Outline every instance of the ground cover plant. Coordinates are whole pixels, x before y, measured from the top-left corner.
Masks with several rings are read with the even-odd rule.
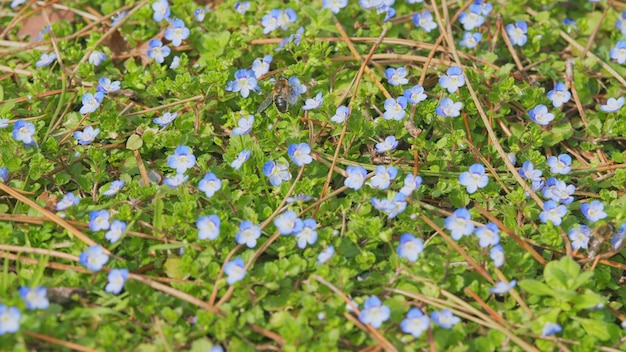
[[[625,166],[626,4],[618,1],[404,1],[348,0],[243,2],[135,1],[42,2],[15,0],[3,3],[0,19],[0,214],[0,350],[272,351],[518,351],[614,351],[626,349],[624,304]]]

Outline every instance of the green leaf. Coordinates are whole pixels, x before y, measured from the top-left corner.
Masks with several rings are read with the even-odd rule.
[[[142,139],[139,135],[133,134],[128,139],[126,144],[126,148],[130,150],[137,150],[141,148],[143,144],[143,140]]]
[[[547,285],[539,281],[535,280],[527,279],[529,280],[523,280],[518,283],[520,287],[529,293],[534,294],[540,296],[554,296],[555,294],[554,290]]]
[[[598,338],[599,340],[604,341],[608,340],[610,338],[609,329],[608,325],[604,322],[599,320],[589,319],[572,316],[571,319],[580,323],[585,331],[588,334]]]

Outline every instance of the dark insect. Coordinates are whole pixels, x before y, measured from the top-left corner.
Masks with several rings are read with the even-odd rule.
[[[292,92],[292,88],[287,79],[281,77],[276,80],[274,87],[271,93],[266,97],[257,110],[257,113],[264,111],[270,104],[273,101],[278,111],[282,113],[286,112],[289,106],[289,99]]]
[[[609,222],[596,228],[591,235],[588,250],[588,259],[594,259],[595,257],[600,251],[604,243],[608,242],[612,236],[616,232],[615,223]]]

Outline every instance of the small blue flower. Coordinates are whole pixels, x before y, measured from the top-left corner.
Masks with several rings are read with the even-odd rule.
[[[317,264],[322,264],[326,262],[331,259],[334,255],[335,251],[333,246],[331,245],[328,247],[318,255]]]
[[[424,244],[422,240],[416,237],[409,233],[404,233],[400,239],[400,243],[397,248],[397,253],[400,257],[405,258],[410,262],[415,262],[418,258],[419,254],[423,253],[423,248]]]
[[[262,76],[268,72],[269,72],[270,64],[274,58],[270,55],[266,55],[263,59],[258,59],[260,58],[255,59],[252,66],[252,70],[254,73],[256,78],[258,79]]]
[[[103,191],[103,195],[108,196],[112,196],[118,193],[123,187],[126,181],[122,180],[116,180],[112,182],[111,183],[108,190],[104,192]]]
[[[428,11],[424,11],[421,13],[415,13],[413,17],[413,22],[417,27],[422,28],[426,33],[430,32],[434,29],[437,28],[437,25],[433,18],[432,14]]]
[[[23,286],[19,288],[19,294],[26,304],[27,309],[31,310],[40,309],[45,309],[49,306],[49,302],[47,298],[47,288],[40,286],[32,288]]]
[[[71,192],[66,193],[63,198],[57,203],[56,208],[57,211],[62,211],[70,207],[78,204],[80,200],[80,197],[77,197]]]
[[[367,171],[361,166],[348,166],[346,169],[346,173],[347,177],[345,181],[344,180],[344,185],[352,189],[357,190],[361,188],[365,181],[367,175]]]
[[[571,98],[571,94],[568,90],[566,86],[563,82],[557,82],[553,90],[549,91],[547,94],[548,99],[552,101],[554,107],[559,107],[563,104],[568,102]]]
[[[249,11],[251,6],[250,5],[249,1],[244,1],[240,2],[236,2],[234,6],[235,11],[241,14],[241,15],[245,15],[246,12]]]
[[[304,32],[304,27],[302,26],[300,27],[299,27],[294,36],[293,39],[295,45],[298,46],[300,45]]]
[[[12,137],[17,141],[22,141],[26,145],[30,145],[35,143],[33,136],[35,132],[35,125],[29,122],[20,119],[14,123],[14,127],[12,133]]]
[[[169,47],[163,45],[162,41],[155,39],[151,39],[148,44],[149,48],[147,49],[147,53],[148,57],[153,59],[160,64],[164,62],[165,58],[170,55],[171,51]]]
[[[490,4],[485,2],[485,0],[475,0],[474,4],[478,6],[480,9],[480,13],[485,16],[489,16],[493,8],[494,7]]]
[[[430,316],[434,323],[445,329],[450,329],[457,324],[462,320],[458,317],[454,316],[452,312],[448,309],[444,309],[441,311],[435,311],[431,312]]]
[[[335,115],[329,120],[335,123],[339,124],[344,122],[348,116],[350,112],[349,108],[345,106],[339,106],[336,110],[336,111]]]
[[[298,247],[302,249],[306,248],[307,244],[311,245],[315,243],[317,240],[318,235],[316,230],[317,224],[315,220],[310,218],[303,220],[303,224],[302,229],[298,232],[294,234],[297,239]]]
[[[245,277],[246,273],[245,265],[243,259],[238,257],[233,260],[227,263],[224,267],[224,272],[227,276],[227,284],[232,285],[237,282],[242,280]]]
[[[273,186],[279,186],[284,181],[289,181],[292,176],[288,169],[288,163],[281,161],[276,162],[271,160],[264,164],[263,169],[264,175],[268,177],[270,182]]]
[[[379,298],[375,296],[371,296],[364,302],[364,307],[361,311],[359,315],[359,321],[365,324],[369,324],[375,328],[379,328],[383,322],[389,319],[391,311],[389,307],[385,305],[383,305]]]
[[[404,67],[400,67],[396,69],[394,68],[387,68],[385,71],[385,75],[390,85],[396,86],[403,85],[408,83],[408,79],[406,77],[408,73],[407,72],[407,71]]]
[[[220,219],[217,215],[213,214],[208,216],[201,216],[196,222],[196,226],[198,230],[198,238],[201,240],[209,239],[210,240],[216,240],[220,233]]]
[[[417,104],[422,101],[424,101],[427,97],[425,93],[424,95],[424,88],[420,85],[418,84],[409,89],[406,89],[403,96],[406,98],[408,103],[413,104]]]
[[[170,13],[170,10],[169,5],[167,0],[158,0],[152,4],[152,8],[154,11],[153,15],[153,19],[155,22],[159,22],[169,17]]]
[[[176,19],[171,23],[171,27],[165,30],[164,36],[167,40],[171,41],[173,46],[177,47],[181,45],[183,40],[189,37],[190,32],[188,28],[187,28],[182,20]]]
[[[375,171],[375,175],[371,178],[370,182],[370,186],[376,189],[384,190],[388,188],[390,184],[391,180],[395,179],[397,175],[397,169],[392,166],[386,167],[383,165],[378,165]]]
[[[210,348],[209,352],[224,352],[224,350],[221,346],[217,345]]]
[[[473,164],[469,169],[469,171],[464,172],[460,174],[458,179],[460,184],[466,187],[466,191],[470,194],[472,194],[476,192],[478,188],[482,188],[486,187],[489,181],[488,177],[485,173],[485,169],[483,165],[479,164]]]
[[[40,60],[36,62],[36,67],[43,67],[48,66],[53,63],[56,59],[56,54],[54,53],[50,53],[52,54],[43,54],[40,56]]]
[[[345,8],[348,4],[348,0],[322,0],[322,7],[325,8],[329,9],[332,13],[337,14],[338,14],[341,9]]]
[[[554,335],[562,331],[562,327],[559,324],[555,323],[549,322],[544,325],[544,326],[542,330],[542,337],[545,337]]]
[[[203,22],[204,18],[205,20],[206,13],[205,9],[201,8],[197,8],[194,12],[194,16],[197,22]]]
[[[575,21],[569,18],[564,18],[562,22],[562,24],[565,28],[567,33],[573,33],[571,32],[578,29],[578,28]]]
[[[587,219],[588,221],[592,222],[596,222],[607,217],[607,213],[603,211],[604,207],[602,202],[598,200],[595,200],[589,203],[583,203],[580,209],[582,213]]]
[[[371,198],[370,201],[372,205],[375,209],[380,211],[386,214],[391,220],[401,213],[406,209],[407,203],[405,199],[406,197],[403,193],[398,193],[393,195],[393,199],[383,199]]]
[[[79,262],[89,270],[95,272],[100,271],[104,265],[108,262],[109,256],[105,254],[101,246],[97,245],[93,245],[79,255]]]
[[[97,88],[97,92],[101,92],[104,94],[106,94],[117,91],[120,89],[120,81],[111,81],[108,77],[104,77],[99,79]]]
[[[286,202],[289,204],[301,201],[303,202],[307,202],[313,199],[313,197],[309,195],[304,194],[300,194],[292,197],[288,197],[286,198]]]
[[[95,94],[89,93],[85,93],[82,97],[82,106],[79,112],[84,115],[85,114],[93,112],[100,106],[100,104],[104,97],[104,93],[100,92],[96,92]]]
[[[108,283],[105,288],[106,292],[112,293],[117,295],[121,292],[127,279],[128,279],[129,271],[124,268],[122,269],[113,269],[109,272],[108,277]]]
[[[606,104],[600,106],[600,110],[604,112],[610,113],[614,113],[619,111],[622,107],[623,106],[625,101],[624,97],[619,97],[618,99],[612,98],[608,98]]]
[[[278,230],[281,235],[288,235],[300,232],[303,227],[303,222],[297,215],[294,211],[288,210],[283,213],[275,218],[274,223]]]
[[[4,129],[4,128],[8,127],[9,123],[10,120],[5,118],[0,118],[0,129]]]
[[[227,84],[226,91],[239,92],[243,98],[248,98],[250,91],[256,91],[260,89],[258,86],[256,78],[253,71],[249,69],[241,69],[236,72],[234,76],[236,80],[230,81]]]
[[[112,243],[114,243],[118,241],[126,230],[126,223],[118,220],[114,220],[111,224],[110,229],[106,232],[105,237],[108,240]]]
[[[623,222],[620,226],[618,232],[614,234],[610,240],[611,245],[612,245],[614,250],[617,250],[621,248],[624,238],[626,238],[626,222]]]
[[[217,191],[221,189],[222,185],[222,181],[213,173],[206,173],[202,180],[199,181],[198,188],[200,191],[204,192],[207,198],[211,198]]]
[[[111,18],[112,24],[110,25],[114,26],[118,23],[127,15],[127,11],[122,11],[120,12],[119,12]]]
[[[322,105],[323,101],[322,93],[320,91],[316,96],[315,98],[311,99],[306,99],[305,104],[302,108],[304,110],[310,110],[319,108]]]
[[[183,145],[179,145],[175,150],[173,155],[168,156],[167,161],[168,167],[175,169],[177,173],[184,173],[188,169],[194,167],[196,162],[196,159],[189,147]]]
[[[288,8],[283,11],[280,11],[279,15],[277,17],[277,25],[284,30],[287,30],[290,24],[295,22],[297,18],[297,14],[296,13],[293,9],[289,8]]]
[[[507,283],[503,281],[497,282],[495,286],[494,287],[489,289],[490,292],[494,294],[501,295],[507,293],[513,288],[516,286],[517,281],[516,280],[512,280],[508,283]]]
[[[311,151],[310,146],[306,143],[301,143],[299,144],[293,144],[289,145],[288,150],[288,154],[296,166],[303,166],[311,163],[313,159],[310,155]]]
[[[89,217],[90,218],[89,225],[90,230],[93,231],[108,230],[110,226],[109,220],[110,218],[110,214],[108,210],[101,210],[95,211],[90,212]]]
[[[165,112],[161,117],[155,118],[154,117],[153,122],[162,127],[164,127],[168,125],[174,121],[178,115],[177,111],[176,113]]]
[[[258,238],[261,236],[261,230],[259,226],[253,225],[249,220],[243,220],[239,226],[239,230],[236,235],[235,239],[238,244],[246,244],[248,248],[253,248],[256,246]]]
[[[245,117],[240,118],[238,122],[238,127],[234,128],[230,134],[236,136],[240,135],[244,135],[249,134],[253,126],[254,120],[254,115],[249,115],[247,118]]]
[[[440,102],[436,109],[436,114],[442,117],[457,117],[460,115],[460,111],[463,106],[462,102],[454,102],[451,98],[444,97]]]
[[[475,47],[481,42],[482,38],[482,34],[478,32],[465,32],[462,39],[459,44],[464,47],[471,49]]]
[[[178,56],[174,56],[171,63],[169,67],[171,69],[175,69],[179,67],[181,58]]]
[[[11,5],[10,3],[10,8],[13,9],[25,3],[27,1],[25,0],[12,0]],[[3,334],[1,333],[0,333],[1,336]]]
[[[21,318],[21,313],[17,307],[8,307],[4,305],[0,304],[0,336],[4,335],[8,333],[16,333],[19,329],[19,322]]]
[[[462,12],[459,17],[459,21],[463,26],[466,31],[472,30],[482,25],[485,21],[484,17],[481,14],[482,10],[481,6],[475,5],[477,4],[473,4],[469,6],[469,11]]]
[[[9,176],[9,175],[7,167],[0,167],[0,183],[3,183],[7,181]]]
[[[564,205],[558,205],[558,203],[552,200],[549,200],[544,203],[543,211],[539,215],[540,221],[543,223],[547,223],[549,219],[555,226],[559,226],[562,222],[562,218],[567,214],[567,207]]]
[[[553,178],[549,178],[546,182],[545,187],[542,191],[543,197],[558,202],[565,204],[571,204],[575,198],[572,195],[576,189],[574,185],[567,185],[564,181]]]
[[[619,41],[618,41],[615,47],[610,49],[610,55],[611,59],[615,60],[620,64],[622,64],[626,62],[626,40],[621,40]]]
[[[522,21],[518,21],[513,24],[508,24],[505,28],[511,42],[513,46],[514,45],[522,46],[526,44],[527,40],[527,35],[528,28],[526,22]]]
[[[493,260],[495,267],[501,267],[504,263],[505,257],[503,248],[499,244],[491,248],[490,253],[490,258]]]
[[[570,166],[572,161],[571,157],[567,154],[561,154],[557,156],[550,156],[547,160],[547,164],[550,168],[550,172],[553,174],[560,174],[564,175],[569,173],[571,170]]]
[[[591,234],[591,229],[586,225],[577,225],[568,232],[568,236],[571,242],[572,249],[576,250],[581,249],[587,249]]]
[[[523,164],[522,168],[519,169],[519,173],[522,178],[528,179],[532,181],[541,181],[541,179],[542,171],[534,168],[534,164],[533,163],[529,161],[525,161]]]
[[[622,12],[620,18],[617,19],[615,25],[618,30],[620,30],[621,34],[624,36],[626,36],[626,12]]]
[[[236,170],[239,170],[243,164],[243,163],[249,159],[251,153],[250,150],[244,150],[240,152],[236,158],[230,165],[232,167]]]
[[[409,196],[422,185],[422,178],[419,176],[414,176],[413,174],[409,174],[405,176],[403,187],[401,188],[399,192],[407,197]]]
[[[406,113],[405,109],[407,106],[407,99],[403,96],[401,96],[396,99],[390,98],[386,98],[384,105],[385,111],[382,117],[386,120],[397,120],[397,121],[401,120],[405,117]]]
[[[99,66],[107,59],[107,55],[103,52],[95,50],[93,50],[88,59],[89,63],[95,66]]]
[[[299,96],[307,92],[307,86],[303,84],[302,85],[300,81],[297,77],[293,76],[288,79],[288,82],[292,90],[288,100],[289,105],[295,105]]]
[[[512,152],[508,152],[510,153],[507,153],[507,157],[511,163],[511,164],[515,166],[517,160],[517,156],[516,153]]]
[[[183,174],[178,173],[174,175],[176,176],[169,176],[164,179],[164,183],[169,187],[172,188],[177,188],[182,184],[187,181],[189,177]]]
[[[404,333],[411,334],[414,338],[418,338],[428,329],[430,325],[430,321],[428,316],[424,315],[420,309],[416,308],[411,308],[407,314],[406,318],[400,323],[400,328]]]
[[[267,14],[265,14],[262,18],[261,23],[264,29],[263,30],[263,34],[267,34],[275,30],[279,27],[278,18],[278,17],[282,15],[282,11],[279,9],[273,9]]]
[[[463,208],[460,208],[455,210],[453,214],[447,217],[444,222],[444,226],[451,231],[451,236],[453,239],[458,241],[462,237],[471,235],[474,230],[474,225],[471,219],[471,215],[467,209]]]
[[[489,246],[493,246],[498,244],[500,240],[499,233],[499,229],[495,223],[490,222],[483,226],[480,226],[476,229],[475,234],[479,239],[479,245],[481,248],[485,248]]]
[[[397,147],[398,143],[395,136],[387,136],[383,142],[380,142],[375,145],[377,153],[382,154],[393,150]]]
[[[447,70],[447,74],[440,77],[439,80],[439,84],[442,88],[447,89],[449,93],[453,93],[457,91],[457,89],[465,85],[465,78],[462,71],[460,67],[456,66],[452,66]]]

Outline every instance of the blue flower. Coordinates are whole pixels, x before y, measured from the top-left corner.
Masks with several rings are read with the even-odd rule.
[[[417,104],[422,101],[424,101],[427,97],[425,93],[424,95],[424,88],[420,85],[418,84],[409,89],[406,89],[403,96],[406,98],[408,103],[413,104]]]
[[[490,292],[494,294],[501,295],[506,293],[516,286],[517,281],[516,280],[512,280],[508,283],[507,283],[503,281],[497,282],[495,286],[494,287],[489,289]]]
[[[165,30],[164,36],[167,40],[171,41],[173,46],[177,47],[181,45],[183,40],[189,37],[190,32],[188,28],[187,28],[182,20],[176,19],[171,23],[171,27]]]
[[[124,268],[122,269],[113,269],[109,272],[108,277],[108,283],[105,288],[105,291],[115,294],[119,294],[123,288],[126,281],[130,272]]]
[[[490,258],[493,260],[495,267],[501,267],[504,263],[505,257],[503,248],[499,244],[491,248],[490,253]]]
[[[164,179],[164,183],[169,187],[172,188],[176,188],[188,180],[189,177],[183,174],[178,173],[174,175],[176,176],[169,176]]]
[[[390,85],[396,86],[403,85],[408,83],[408,79],[406,77],[408,73],[404,67],[400,67],[396,69],[394,68],[387,68],[385,71],[385,75]]]
[[[500,240],[499,233],[499,229],[495,223],[490,222],[485,225],[476,228],[475,234],[479,239],[479,245],[481,248],[485,248],[489,246],[497,245]]]
[[[243,220],[239,226],[239,230],[236,235],[235,239],[238,244],[246,244],[248,248],[253,248],[256,246],[258,238],[261,236],[261,230],[259,226],[253,225],[249,220]]]
[[[210,240],[216,240],[220,233],[220,219],[217,215],[213,214],[212,215],[199,217],[196,222],[196,226],[198,230],[198,238],[201,240],[209,239]]]
[[[621,34],[624,36],[626,36],[626,12],[622,12],[620,18],[617,19],[615,25],[618,30],[620,30]]]
[[[298,46],[300,45],[304,32],[304,27],[302,26],[300,27],[299,27],[294,36],[293,39],[295,45]]]
[[[571,33],[573,31],[578,29],[575,21],[569,18],[564,18],[562,22],[562,24],[565,28],[567,33]]]
[[[318,255],[317,264],[322,264],[326,262],[331,259],[334,255],[335,249],[334,251],[334,246],[330,245]]]
[[[619,64],[623,64],[626,60],[626,40],[622,40],[618,41],[615,47],[610,49],[610,58],[616,60]]]
[[[264,29],[263,30],[263,34],[267,34],[275,30],[279,27],[278,18],[282,13],[282,10],[278,9],[272,9],[269,13],[264,15],[262,18],[261,23]]]
[[[522,178],[528,179],[532,181],[541,181],[541,179],[542,171],[534,168],[534,164],[533,163],[529,161],[525,161],[523,164],[522,168],[519,169],[519,173]]]
[[[347,177],[345,181],[344,180],[344,185],[352,189],[357,190],[361,188],[365,181],[367,175],[367,171],[361,166],[348,166],[346,169],[346,173]]]
[[[576,250],[581,249],[587,249],[591,234],[591,229],[586,225],[577,225],[568,232],[568,236],[571,242],[572,249]]]
[[[345,8],[348,4],[348,0],[322,0],[322,7],[325,8],[329,9],[332,13],[337,14],[339,13],[340,9],[341,9]]]
[[[482,15],[481,17],[482,8],[475,4],[469,5],[469,11],[462,12],[459,17],[459,21],[463,26],[465,30],[469,31],[474,29],[482,25],[486,21]]]
[[[478,188],[482,188],[486,187],[489,181],[488,177],[485,173],[485,169],[483,165],[479,164],[473,164],[469,169],[469,171],[464,172],[460,174],[458,180],[461,185],[466,186],[466,190],[470,195],[476,192]]]
[[[22,141],[26,145],[30,145],[35,143],[33,136],[35,132],[35,128],[34,124],[25,121],[20,119],[14,123],[14,127],[12,133],[12,137],[17,141]]]
[[[294,203],[299,201],[306,202],[307,202],[313,199],[313,197],[309,195],[304,194],[301,194],[290,197],[288,197],[287,196],[286,201],[288,204]]]
[[[205,20],[206,13],[205,9],[201,8],[197,8],[194,12],[194,16],[197,22],[203,22],[204,18]]]
[[[317,224],[314,219],[309,218],[302,221],[303,225],[301,230],[294,234],[297,239],[298,247],[303,250],[308,244],[313,245],[317,240],[318,235],[316,230]]]
[[[459,44],[464,47],[471,49],[477,46],[478,43],[481,42],[482,38],[482,34],[478,32],[465,32],[462,39]]]
[[[216,345],[210,348],[209,352],[224,352],[224,350],[221,346],[217,345]]]
[[[40,60],[36,62],[36,67],[41,67],[48,66],[53,63],[56,59],[56,54],[54,53],[50,53],[52,54],[43,54],[40,56]]]
[[[375,171],[375,175],[371,178],[370,182],[370,186],[376,189],[384,190],[388,188],[390,184],[391,180],[395,179],[397,175],[397,169],[392,166],[386,167],[383,165],[378,165]]]
[[[540,221],[543,223],[547,223],[549,219],[555,226],[559,226],[562,222],[562,218],[567,214],[567,207],[564,205],[558,205],[558,203],[552,200],[549,200],[544,203],[543,211],[539,215]]]
[[[554,335],[562,331],[562,327],[559,324],[555,323],[549,322],[544,325],[544,326],[542,330],[542,337],[545,337]]]
[[[57,211],[62,211],[70,207],[78,204],[80,200],[80,197],[77,197],[71,192],[66,193],[63,198],[57,203],[56,208]]]
[[[453,93],[457,91],[457,89],[465,85],[465,78],[462,71],[460,67],[456,66],[452,66],[447,70],[447,74],[440,77],[439,80],[439,84],[442,88],[447,89],[449,93]]]
[[[100,51],[94,50],[90,55],[88,59],[89,63],[95,66],[99,66],[100,65],[107,59],[107,55],[105,53]]]
[[[295,22],[297,18],[297,14],[296,13],[293,9],[289,8],[288,8],[283,11],[280,11],[279,15],[277,17],[277,25],[284,30],[287,30],[290,24]]]
[[[166,112],[160,117],[152,119],[154,120],[152,121],[162,127],[164,127],[168,125],[174,121],[178,115],[177,111],[174,113]]]
[[[31,310],[40,309],[45,309],[49,306],[49,302],[47,298],[47,288],[40,286],[32,288],[23,286],[19,288],[19,294],[26,304],[27,309]]]
[[[571,170],[570,166],[572,161],[571,157],[567,154],[561,154],[557,156],[550,156],[547,160],[547,164],[550,168],[550,172],[553,174],[560,174],[564,175],[569,173]]]
[[[547,94],[548,99],[552,101],[554,107],[559,107],[563,104],[568,102],[571,98],[571,94],[568,90],[566,86],[563,82],[557,82],[553,90],[549,91]]]
[[[416,237],[409,233],[404,233],[400,239],[400,243],[397,248],[397,253],[399,257],[405,258],[411,262],[415,262],[418,258],[419,254],[423,253],[423,248],[424,244],[422,240]]]
[[[300,232],[304,225],[302,219],[298,218],[296,213],[292,210],[288,210],[283,213],[274,219],[274,224],[278,230],[281,235],[288,235]]]
[[[260,58],[255,59],[252,66],[252,70],[254,73],[256,78],[258,79],[269,71],[270,65],[273,59],[274,58],[270,55],[266,55],[263,59],[258,59]]]
[[[111,18],[112,23],[110,24],[113,26],[114,26],[118,23],[127,15],[127,11],[123,11],[119,12]]]
[[[407,197],[409,196],[422,185],[422,178],[419,176],[414,176],[413,174],[409,174],[405,176],[403,187],[401,188],[399,192]]]
[[[25,0],[12,0],[11,5],[10,3],[10,8],[13,9],[25,3],[27,1]],[[1,336],[3,334],[1,333],[0,333]]]
[[[264,164],[263,169],[264,175],[268,177],[270,182],[273,186],[279,186],[284,181],[289,181],[292,176],[289,171],[287,162],[280,161],[276,162],[271,160]]]
[[[0,304],[0,336],[9,333],[16,333],[19,329],[19,322],[21,318],[21,313],[17,307],[8,307],[4,305]]]
[[[572,195],[576,189],[574,185],[567,185],[564,181],[553,178],[549,178],[546,182],[545,187],[542,191],[543,197],[547,199],[550,199],[556,202],[560,202],[564,204],[571,204],[575,198]]]
[[[371,198],[370,201],[372,205],[375,209],[380,211],[386,214],[391,219],[395,218],[399,214],[403,212],[406,209],[407,203],[405,199],[407,197],[403,193],[398,193],[393,196],[393,199],[383,199]]]
[[[371,296],[364,302],[364,307],[361,311],[359,315],[359,321],[365,324],[369,324],[375,328],[379,328],[383,322],[389,319],[391,312],[389,306],[383,305],[379,298],[375,296]]]
[[[112,182],[111,183],[108,190],[104,192],[103,191],[103,195],[108,196],[112,196],[118,193],[123,187],[126,181],[122,180],[116,180]]]
[[[106,232],[105,237],[108,240],[112,243],[114,243],[118,241],[126,230],[126,223],[118,220],[114,220],[111,224],[110,229]]]
[[[236,2],[234,6],[235,11],[241,14],[241,15],[245,15],[245,14],[250,8],[251,7],[249,1],[243,1],[241,2]]]
[[[492,10],[493,8],[493,6],[491,4],[487,3],[483,0],[475,0],[474,4],[480,8],[480,13],[484,15],[484,16],[488,16]]]
[[[411,334],[414,338],[418,338],[428,329],[430,325],[430,321],[428,316],[424,315],[420,309],[416,308],[411,308],[407,314],[406,318],[400,323],[400,328],[404,333]]]
[[[230,165],[232,167],[236,170],[239,170],[243,164],[243,163],[249,159],[251,153],[250,150],[244,150],[240,152],[236,158]]]
[[[444,226],[451,231],[451,236],[453,239],[458,241],[462,237],[471,235],[474,230],[474,225],[471,219],[471,215],[467,209],[463,208],[460,208],[455,210],[453,214],[447,217],[444,222]]]
[[[398,143],[395,136],[387,136],[383,142],[380,142],[376,144],[376,152],[382,154],[393,150],[397,147]]]
[[[434,323],[445,329],[451,329],[455,325],[461,321],[459,317],[454,316],[452,312],[448,309],[444,309],[441,311],[435,311],[431,312],[430,316]]]
[[[602,202],[598,200],[595,200],[589,203],[583,203],[580,209],[582,213],[587,219],[588,221],[592,222],[596,222],[607,217],[607,213],[603,211],[604,207]]]
[[[227,263],[224,267],[224,272],[227,276],[227,283],[230,285],[242,280],[245,277],[246,273],[245,265],[243,259],[238,257],[233,260]]]
[[[244,135],[249,134],[253,126],[254,120],[254,115],[249,115],[247,118],[245,117],[240,118],[238,122],[238,127],[234,128],[230,134],[236,136],[240,135]]]
[[[507,157],[513,166],[514,164],[515,166],[517,159],[516,153],[512,152],[508,152],[510,153],[507,153]]]
[[[413,17],[413,22],[416,26],[422,28],[426,33],[430,32],[434,29],[438,27],[434,20],[432,14],[428,11],[424,11],[421,13],[415,13]]]
[[[302,108],[304,110],[310,110],[319,108],[322,105],[323,101],[322,94],[320,91],[316,96],[315,98],[311,99],[306,99],[305,104]]]
[[[159,22],[169,17],[170,13],[170,9],[167,0],[158,0],[152,4],[152,8],[154,11],[153,15],[153,19],[155,22]]]
[[[148,44],[149,48],[147,49],[147,53],[148,57],[153,59],[160,64],[164,62],[165,58],[170,55],[171,51],[169,47],[163,45],[161,41],[157,39],[151,39]]]
[[[293,76],[288,79],[288,82],[291,88],[291,93],[288,99],[289,106],[290,105],[295,105],[299,96],[307,92],[307,86],[303,84],[302,85],[300,81],[297,77]]]
[[[460,111],[463,105],[460,101],[455,103],[451,98],[444,97],[440,102],[436,109],[436,114],[443,117],[457,117],[460,115]]]
[[[289,145],[288,150],[288,154],[296,166],[303,166],[311,163],[313,159],[310,155],[311,151],[310,146],[306,143],[301,143],[299,144],[293,144]]]
[[[84,115],[85,114],[93,112],[100,106],[100,102],[104,99],[104,93],[100,92],[96,92],[95,94],[89,93],[85,93],[82,97],[82,106],[79,112]]]
[[[172,59],[172,61],[169,67],[171,69],[175,69],[179,67],[181,58],[178,56],[174,56]]]
[[[173,155],[168,156],[167,161],[168,167],[175,169],[177,173],[184,173],[188,169],[194,167],[196,162],[196,158],[189,147],[183,145],[179,145],[175,150]]]
[[[620,226],[618,232],[614,234],[610,240],[611,245],[612,245],[614,250],[617,250],[621,248],[624,238],[626,238],[626,222],[623,222]]]
[[[339,106],[336,110],[336,111],[335,115],[329,120],[335,123],[339,124],[344,122],[348,116],[350,112],[349,108],[345,106]]]
[[[600,110],[604,112],[611,113],[617,112],[621,109],[624,104],[625,99],[623,98],[625,97],[619,97],[618,99],[612,98],[608,98],[606,104],[600,106]]]
[[[514,45],[522,46],[526,44],[527,40],[527,35],[528,28],[526,22],[522,21],[518,21],[513,24],[508,24],[505,28],[511,42],[513,46]]]
[[[97,92],[101,92],[104,94],[106,94],[117,91],[120,89],[120,81],[111,81],[108,77],[104,77],[99,79],[97,88]]]
[[[217,191],[221,189],[222,185],[222,181],[213,173],[206,173],[202,180],[199,181],[198,188],[200,191],[204,192],[207,198],[211,198]]]
[[[110,214],[108,210],[101,210],[95,211],[90,212],[89,217],[90,218],[89,225],[90,230],[93,231],[108,230],[110,226],[109,220],[110,218]]]
[[[95,272],[100,271],[104,265],[108,262],[109,256],[104,253],[102,247],[98,245],[93,245],[79,255],[79,262],[89,270]]]
[[[5,118],[0,118],[0,129],[4,129],[4,128],[8,127],[8,125],[10,120]]]
[[[3,183],[7,181],[9,176],[9,175],[7,167],[0,167],[0,183]]]
[[[226,91],[239,92],[243,98],[248,98],[250,91],[256,91],[260,89],[258,86],[256,78],[253,71],[249,69],[241,69],[236,72],[234,76],[236,80],[230,81],[227,84]]]
[[[403,119],[406,114],[405,109],[407,105],[407,99],[403,96],[401,96],[396,99],[390,98],[386,98],[384,105],[385,111],[382,117],[387,120],[396,120],[398,121]]]

